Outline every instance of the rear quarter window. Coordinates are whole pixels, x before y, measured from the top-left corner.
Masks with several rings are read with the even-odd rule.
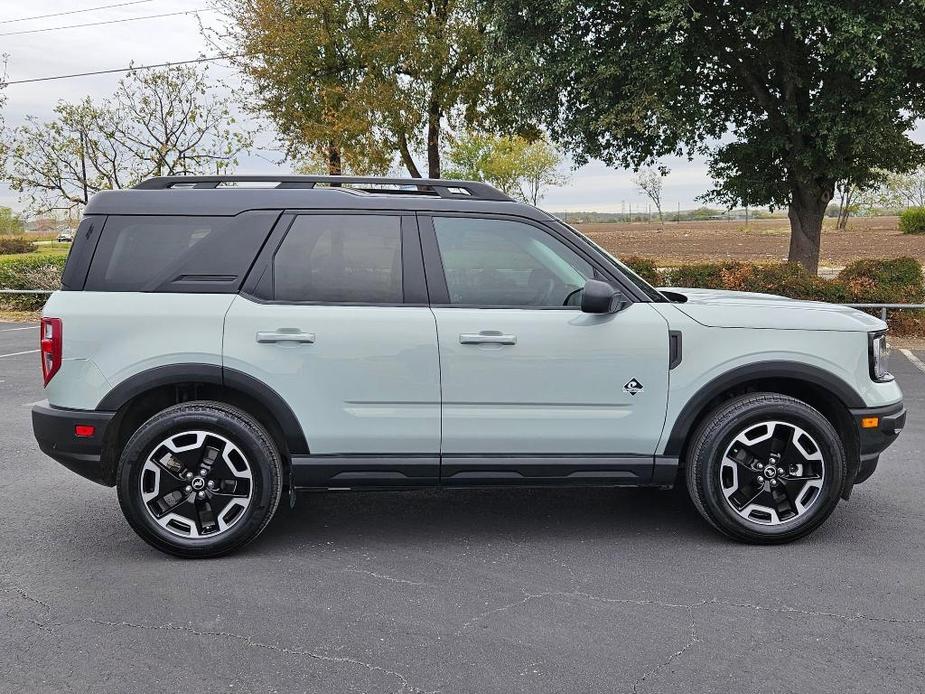
[[[202,292],[220,293],[237,291],[279,213],[261,211],[243,213],[233,217],[164,216],[110,216],[106,219],[84,288],[90,291]]]

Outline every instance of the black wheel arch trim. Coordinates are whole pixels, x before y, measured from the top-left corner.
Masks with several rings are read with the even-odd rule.
[[[675,420],[662,455],[671,456],[680,456],[685,442],[698,418],[713,399],[730,389],[750,382],[771,379],[786,379],[806,383],[823,389],[831,393],[847,408],[863,408],[866,404],[853,387],[837,376],[820,368],[797,362],[779,361],[766,361],[744,365],[730,370],[716,377],[703,386],[694,396],[690,398]]]
[[[152,368],[129,377],[113,388],[97,405],[97,410],[116,411],[141,394],[158,387],[195,382],[223,386],[239,391],[260,403],[275,419],[283,433],[290,454],[308,454],[309,449],[304,433],[294,412],[277,392],[258,379],[244,372],[214,364],[196,363],[166,365]]]

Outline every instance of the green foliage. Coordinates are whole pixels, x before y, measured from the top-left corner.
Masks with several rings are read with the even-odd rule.
[[[229,100],[210,95],[205,70],[194,66],[171,66],[161,69],[127,72],[110,99],[92,100],[88,97],[77,103],[57,102],[52,120],[44,122],[32,116],[27,117],[26,123],[3,134],[8,147],[6,171],[11,189],[23,193],[32,212],[39,213],[64,206],[69,207],[87,203],[87,197],[101,190],[129,187],[146,178],[163,175],[220,173],[236,165],[238,155],[252,146],[254,134],[236,127]]]
[[[651,284],[655,286],[662,284],[661,277],[656,264],[653,260],[637,256],[631,256],[621,259],[623,263],[629,267],[638,275]]]
[[[903,234],[920,234],[925,233],[925,207],[913,207],[905,210],[901,213],[899,221],[899,227]]]
[[[22,220],[18,215],[14,215],[12,211],[9,207],[4,207],[0,206],[0,235],[19,234],[23,232],[25,227]]]
[[[478,0],[318,0],[314,2],[284,2],[280,0],[220,0],[219,6],[232,21],[215,38],[229,53],[243,56],[238,60],[251,84],[251,108],[270,117],[281,134],[289,155],[311,166],[321,159],[332,174],[343,168],[362,173],[389,168],[396,154],[412,176],[420,175],[412,154],[422,149],[427,151],[429,176],[440,177],[441,124],[476,123],[481,115],[479,107],[486,89],[486,24]]]
[[[0,288],[9,289],[41,289],[54,290],[59,288],[66,257],[60,256],[39,255],[20,258],[7,259],[0,261]],[[0,295],[0,308],[16,310],[39,310],[47,300],[47,295]]]
[[[563,156],[543,138],[531,141],[519,136],[510,137],[498,136],[486,133],[466,133],[459,137],[452,139],[447,156],[450,168],[444,172],[446,178],[487,181],[505,193],[537,205],[546,187],[565,184],[567,177],[560,171]]]
[[[29,253],[35,250],[35,246],[31,240],[21,237],[10,237],[4,238],[0,237],[0,255]]]
[[[875,170],[906,171],[925,161],[925,148],[908,137],[917,119],[925,116],[925,91],[920,87],[925,56],[925,15],[921,3],[894,0],[872,3],[848,3],[841,0],[778,1],[757,3],[692,3],[685,0],[493,0],[502,35],[497,45],[501,67],[516,74],[507,102],[513,123],[541,123],[580,163],[597,158],[611,165],[636,169],[666,156],[707,155],[715,186],[706,197],[730,208],[739,204],[792,208],[791,258],[815,271],[823,215],[839,179],[865,184]]]
[[[774,294],[796,299],[823,301],[837,303],[925,303],[925,281],[920,263],[911,257],[894,259],[868,259],[851,262],[835,279],[824,279],[808,272],[802,265],[794,263],[753,264],[733,261],[718,263],[691,264],[665,270],[657,276],[658,283],[664,286],[708,288]]]

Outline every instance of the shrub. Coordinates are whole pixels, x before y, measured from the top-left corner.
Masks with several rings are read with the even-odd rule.
[[[653,260],[637,256],[630,256],[621,260],[637,274],[652,285],[658,286],[662,282],[661,277],[656,264]]]
[[[66,258],[62,256],[33,256],[29,257],[7,259],[0,262],[0,288],[9,289],[44,289],[53,290],[60,287],[61,277]],[[19,310],[39,310],[47,300],[47,295],[0,295],[0,308]]]
[[[22,237],[13,237],[9,238],[0,238],[0,255],[7,254],[17,254],[28,253],[34,251],[35,247],[32,241]]]
[[[912,207],[905,210],[900,214],[899,225],[900,230],[905,234],[920,234],[925,233],[925,207]]]
[[[921,264],[913,258],[904,257],[895,259],[869,259],[851,262],[835,279],[824,279],[811,274],[798,264],[788,263],[759,264],[735,262],[692,264],[663,271],[663,284],[678,287],[684,286],[775,294],[796,299],[823,301],[835,303],[925,303],[925,282]],[[897,311],[890,314],[890,327],[898,334],[920,334],[925,324],[925,317],[918,311]]]
[[[743,264],[731,261],[722,263],[706,263],[685,265],[669,269],[663,273],[663,284],[675,287],[693,287],[717,289],[729,288],[723,275],[740,271]]]
[[[925,290],[922,265],[912,257],[902,257],[897,259],[881,260],[858,260],[847,265],[838,276],[837,281],[843,283],[851,296],[847,301],[858,303],[925,303]]]

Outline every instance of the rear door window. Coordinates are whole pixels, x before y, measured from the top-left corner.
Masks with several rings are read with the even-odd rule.
[[[273,259],[274,297],[276,301],[379,304],[403,303],[401,217],[394,215],[311,214],[297,216]]]
[[[245,213],[232,217],[162,216],[111,216],[107,219],[91,265],[85,289],[91,291],[129,291],[222,292],[236,292],[279,213],[262,211]]]

